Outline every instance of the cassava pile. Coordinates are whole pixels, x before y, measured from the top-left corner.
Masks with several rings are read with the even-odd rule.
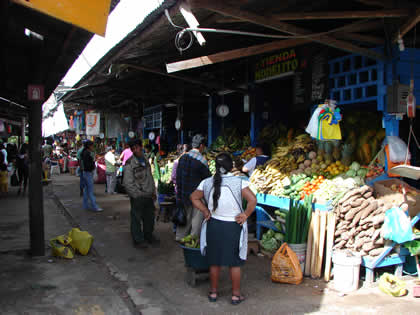
[[[334,211],[336,215],[337,219],[335,234],[334,249],[350,249],[361,253],[362,256],[378,256],[383,250],[384,244],[384,240],[381,234],[381,230],[385,217],[385,212],[390,208],[384,202],[373,197],[373,189],[366,185],[359,188],[353,189],[347,192],[339,201],[336,205]]]

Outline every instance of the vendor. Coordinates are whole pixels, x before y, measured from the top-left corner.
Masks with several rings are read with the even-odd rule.
[[[249,178],[251,176],[256,167],[260,165],[264,165],[270,158],[267,154],[269,153],[269,146],[266,144],[256,145],[256,156],[251,159],[243,166],[242,171],[244,173],[248,174]]]

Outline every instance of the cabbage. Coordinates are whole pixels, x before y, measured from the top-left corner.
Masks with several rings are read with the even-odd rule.
[[[350,170],[346,173],[346,176],[351,177],[355,177],[357,174],[355,170],[352,169]]]
[[[354,176],[354,179],[357,185],[361,186],[364,185],[364,180],[360,177],[356,176],[355,178]]]
[[[355,161],[351,164],[350,169],[351,169],[357,172],[360,168],[360,164]]]
[[[270,238],[270,239],[261,241],[261,245],[264,249],[268,251],[273,252],[279,248],[278,243],[276,239],[274,238]]]
[[[368,169],[362,168],[357,171],[357,176],[362,177],[360,178],[364,178],[366,175],[368,171],[366,170]]]
[[[276,233],[275,235],[275,239],[278,241],[280,241],[280,242],[284,240],[284,235],[280,233]]]

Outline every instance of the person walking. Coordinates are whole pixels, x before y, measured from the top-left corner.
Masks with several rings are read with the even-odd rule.
[[[29,175],[29,159],[28,144],[24,143],[23,143],[16,158],[16,164],[17,172],[19,183],[18,195],[20,195],[22,191],[22,183],[23,185],[23,194],[24,196],[26,192]]]
[[[232,294],[231,303],[237,305],[246,299],[241,293],[240,287],[241,273],[241,267],[246,259],[248,238],[247,219],[253,212],[257,202],[255,194],[250,190],[248,182],[230,173],[233,166],[233,161],[229,154],[225,153],[221,153],[216,158],[216,171],[215,175],[202,181],[197,188],[191,195],[191,201],[194,207],[198,209],[203,215],[205,219],[202,227],[200,241],[201,252],[206,255],[210,268],[210,290],[208,296],[209,302],[216,302],[218,295],[218,284],[221,267],[225,266],[229,267],[229,271],[232,284]],[[242,197],[248,202],[245,211],[242,207]],[[205,199],[207,205],[201,200]]]
[[[147,247],[146,242],[156,246],[160,241],[153,235],[155,216],[155,209],[154,202],[156,199],[156,191],[154,181],[152,176],[150,164],[144,156],[142,142],[139,140],[133,140],[130,144],[130,148],[133,154],[125,163],[123,178],[123,184],[127,193],[130,198],[131,212],[130,210],[131,222],[131,233],[134,246],[141,248]]]
[[[0,150],[2,154],[3,157],[2,158],[1,162],[6,165],[7,168],[8,162],[8,154],[4,144],[2,143],[0,143]]]
[[[83,170],[82,174],[84,187],[83,188],[83,208],[86,210],[90,210],[98,212],[103,211],[103,209],[97,205],[96,200],[94,193],[94,180],[93,180],[95,168],[96,168],[95,163],[93,156],[94,145],[92,141],[87,140],[84,145],[84,149],[82,152],[81,157],[83,166]]]
[[[199,236],[201,225],[203,220],[203,216],[201,212],[196,210],[191,202],[190,197],[191,194],[197,187],[202,180],[211,176],[207,161],[202,154],[205,149],[205,139],[202,135],[198,134],[192,138],[192,149],[187,153],[182,156],[179,160],[176,172],[176,178],[177,192],[176,196],[177,200],[177,204],[184,207],[186,215],[186,226],[177,226],[176,237],[176,241],[180,241],[184,237],[190,234]]]
[[[106,173],[107,193],[110,194],[115,194],[116,180],[116,167],[115,150],[112,146],[107,148],[107,152],[105,155]]]

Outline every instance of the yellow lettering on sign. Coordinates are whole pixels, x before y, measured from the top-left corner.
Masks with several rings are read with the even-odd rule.
[[[14,2],[49,15],[87,30],[102,36],[105,36],[106,27],[110,6],[111,0],[11,0]]]

